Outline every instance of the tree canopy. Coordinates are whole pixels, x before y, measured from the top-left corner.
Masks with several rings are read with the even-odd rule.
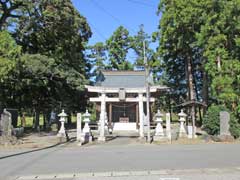
[[[128,50],[130,49],[131,38],[127,29],[126,30],[123,26],[119,26],[113,34],[106,42],[107,47],[109,52],[110,65],[113,69],[122,70],[132,69],[131,63],[126,59],[127,57]]]
[[[14,39],[7,31],[0,31],[0,80],[4,80],[15,67],[16,69],[16,64],[21,52],[21,47],[18,45],[16,43]]]
[[[70,0],[42,0],[30,1],[10,0],[8,1],[1,1],[0,6],[0,28],[7,30],[1,32],[0,44],[1,46],[0,61],[2,65],[1,72],[1,78],[7,74],[11,69],[13,70],[8,79],[1,84],[3,94],[1,94],[1,100],[5,106],[17,107],[18,109],[25,108],[34,108],[38,111],[43,111],[56,107],[66,107],[74,111],[75,109],[84,108],[85,101],[83,94],[85,84],[89,83],[89,78],[90,64],[84,53],[88,40],[91,36],[91,30],[87,22],[86,18],[81,15],[75,8]],[[7,92],[7,97],[14,97],[9,99],[3,99]],[[18,80],[13,87],[11,82]],[[10,91],[3,91],[7,89]]]
[[[161,13],[157,35],[160,40],[158,54],[162,59],[162,66],[166,75],[166,79],[165,83],[172,88],[173,95],[172,98],[176,104],[189,100],[196,100],[205,102],[207,105],[214,104],[222,105],[234,112],[235,116],[239,116],[239,72],[240,64],[239,49],[239,10],[240,1],[236,0],[227,1],[221,0],[217,1],[203,0],[180,1],[174,0],[170,1],[164,0],[159,3],[159,13]],[[195,112],[192,112],[192,117],[195,116]]]

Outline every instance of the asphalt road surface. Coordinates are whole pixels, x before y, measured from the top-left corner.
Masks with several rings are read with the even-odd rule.
[[[96,179],[94,180],[103,179],[113,180],[120,179],[147,179],[170,180],[207,179],[216,180],[225,179],[240,180],[240,144],[212,144],[190,145],[160,145],[138,144],[127,144],[111,145],[96,145],[76,147],[66,145],[62,145],[41,150],[36,151],[22,150],[20,151],[16,150],[12,151],[0,150],[0,180],[9,179],[20,179],[18,180],[30,179]]]

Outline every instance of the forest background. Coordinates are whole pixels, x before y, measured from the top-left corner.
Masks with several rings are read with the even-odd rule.
[[[143,40],[146,44],[146,54],[153,78],[155,84],[163,84],[172,88],[169,94],[159,98],[156,105],[166,111],[177,112],[177,105],[189,101],[198,101],[206,104],[207,108],[197,109],[192,106],[189,110],[189,115],[196,116],[205,115],[204,125],[214,127],[217,122],[207,117],[219,109],[225,109],[232,113],[232,131],[235,136],[239,136],[240,102],[239,104],[240,92],[239,86],[240,80],[240,0],[234,0],[192,0],[188,1],[168,0],[159,1],[158,9],[152,10],[158,13],[159,25],[153,34],[147,34],[144,30],[144,26],[140,24],[138,30],[134,35],[130,35],[128,27],[120,26],[104,42],[98,42],[93,45],[88,44],[92,32],[87,19],[74,6],[70,0],[0,0],[0,100],[2,108],[7,107],[18,109],[20,115],[24,112],[34,114],[35,129],[38,125],[39,119],[41,113],[47,120],[52,110],[58,111],[63,108],[70,113],[79,111],[83,112],[89,106],[84,85],[94,83],[94,79],[100,70],[129,70],[138,69],[143,66]],[[128,61],[129,55],[134,55],[134,60]],[[217,133],[210,128],[209,133]],[[153,49],[152,43],[158,44]]]

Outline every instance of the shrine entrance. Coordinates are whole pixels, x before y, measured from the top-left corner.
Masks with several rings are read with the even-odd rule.
[[[140,127],[139,126],[138,104],[137,102],[112,102],[108,104],[109,109],[108,114],[109,119],[111,124],[112,124],[113,130],[136,130]]]
[[[145,135],[145,128],[147,121],[145,117],[146,111],[146,101],[147,103],[145,81],[146,80],[144,71],[101,71],[97,77],[95,86],[85,86],[88,92],[89,97],[89,101],[96,103],[96,119],[99,123],[98,124],[99,134],[98,141],[105,141],[106,139],[105,135],[106,131],[106,127],[112,131],[125,131],[127,134],[127,131],[137,132],[142,139]],[[158,97],[161,92],[170,89],[166,86],[154,85],[153,83],[149,89],[150,93],[149,103],[153,103],[155,101],[155,97]],[[150,121],[152,121],[151,114],[150,112]]]
[[[137,103],[112,103],[112,122],[123,122],[127,123],[130,122],[136,122],[136,107]]]

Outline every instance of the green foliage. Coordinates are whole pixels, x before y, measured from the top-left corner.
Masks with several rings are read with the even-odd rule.
[[[87,48],[90,52],[88,53],[88,57],[93,65],[93,67],[92,67],[94,70],[93,75],[95,75],[99,72],[97,71],[103,70],[105,69],[107,65],[106,62],[107,57],[106,50],[107,49],[105,44],[101,42],[96,43],[95,45],[89,46]]]
[[[21,47],[17,45],[15,41],[10,34],[6,31],[0,31],[0,80],[4,79],[9,73],[9,72],[15,68],[18,57],[19,58],[21,51]]]
[[[202,125],[204,130],[206,130],[207,133],[211,135],[218,135],[220,132],[220,114],[219,116],[220,111],[226,111],[227,109],[223,106],[215,105],[211,105],[208,109],[207,113],[206,114],[203,119]]]
[[[19,109],[34,109],[37,111],[47,111],[52,108],[65,108],[65,110],[71,109],[71,111],[83,109],[86,101],[84,97],[84,85],[88,83],[90,67],[90,65],[84,54],[86,44],[91,35],[91,31],[89,26],[85,17],[81,16],[75,8],[70,0],[47,0],[25,1],[11,0],[9,1],[0,1],[0,27],[10,27],[17,44],[21,45],[22,48],[11,42],[12,41],[6,33],[1,36],[0,41],[1,46],[0,53],[0,76],[5,75],[11,70],[11,74],[8,75],[8,79],[0,84],[0,102],[9,107],[15,107]],[[4,8],[11,9],[7,14]],[[20,56],[20,50],[22,49],[22,58]],[[15,61],[17,56],[17,63],[11,63]],[[7,17],[3,21],[2,17]],[[13,22],[13,18],[17,20]],[[17,16],[12,17],[13,14]]]
[[[232,105],[238,102],[240,94],[238,89],[239,83],[240,66],[239,41],[239,32],[240,26],[239,22],[240,16],[239,17],[240,7],[240,1],[234,0],[228,1],[221,0],[217,1],[207,1],[203,15],[204,23],[201,27],[200,32],[196,34],[198,39],[198,44],[203,50],[203,55],[207,60],[205,65],[205,69],[211,77],[211,82],[212,96],[220,102],[226,104],[230,109],[234,110],[234,106],[233,108]]]
[[[196,99],[211,103],[221,104],[228,108],[237,119],[239,119],[239,113],[238,109],[240,100],[240,92],[239,88],[240,84],[240,30],[240,0],[232,0],[228,1],[222,0],[215,1],[209,0],[198,0],[182,1],[174,0],[170,1],[166,0],[161,0],[159,7],[159,11],[162,15],[160,20],[159,31],[154,34],[154,39],[160,39],[158,54],[162,57],[162,66],[166,74],[165,82],[173,89],[172,96],[176,104],[182,101],[186,101],[188,95],[190,94],[187,85],[187,75],[192,72],[186,71],[186,61],[188,57],[191,58],[191,62]],[[215,134],[219,132],[218,118],[217,107],[210,107],[207,116],[213,116],[209,122],[207,117],[204,121],[207,131],[211,134]],[[240,128],[236,120],[232,117],[231,124],[231,133],[238,138],[238,132]],[[210,101],[206,101],[208,95]],[[215,112],[212,115],[211,111]]]
[[[51,89],[51,94],[57,103],[62,102],[64,106],[68,105],[72,108],[71,101],[74,102],[84,88],[84,85],[88,83],[89,67],[89,63],[82,52],[85,50],[85,45],[91,35],[91,31],[85,18],[79,14],[77,10],[73,6],[70,0],[56,0],[52,1],[45,0],[41,1],[35,1],[32,6],[28,8],[28,10],[21,18],[19,22],[19,28],[17,31],[17,40],[22,44],[24,52],[30,54],[38,54],[36,60],[26,61],[26,66],[30,68],[34,78],[31,81],[35,87],[36,79],[43,78],[44,80],[41,79],[41,85],[43,82],[47,89]],[[43,91],[41,91],[43,97],[47,94]],[[74,97],[69,94],[79,94]]]
[[[154,53],[152,49],[149,47],[151,42],[151,38],[150,37],[144,30],[144,26],[142,25],[141,25],[139,30],[136,35],[133,36],[131,42],[131,47],[134,51],[137,56],[137,57],[134,63],[135,65],[142,66],[144,65],[144,53],[143,48],[144,50],[143,43],[144,41],[145,43],[145,55],[149,62],[152,58]]]
[[[231,134],[234,138],[239,138],[240,136],[240,124],[234,116],[231,116],[231,121],[229,122],[230,128],[229,130]]]
[[[161,13],[161,17],[159,25],[159,31],[154,34],[154,39],[160,39],[158,51],[158,54],[161,58],[160,62],[160,66],[164,69],[165,77],[165,81],[168,86],[172,88],[172,95],[173,101],[177,104],[181,103],[190,99],[190,94],[194,94],[193,89],[195,89],[196,97],[193,98],[199,99],[199,96],[201,96],[202,88],[203,59],[201,55],[201,49],[197,45],[197,40],[196,33],[200,30],[202,22],[201,14],[203,13],[204,9],[202,8],[205,2],[206,1],[200,0],[182,1],[176,0],[170,1],[166,0],[162,0],[159,6],[159,13]],[[191,68],[191,71],[187,70],[190,63]],[[190,87],[190,83],[193,84],[193,88]],[[190,78],[190,74],[192,74],[193,78]],[[187,61],[190,61],[189,65]]]
[[[220,132],[220,111],[229,111],[227,108],[221,105],[211,105],[208,109],[207,114],[204,116],[203,121],[203,129],[207,131],[206,132],[212,135],[218,135]],[[240,125],[233,113],[230,113],[230,120],[229,122],[230,128],[229,130],[232,136],[236,138],[240,137]]]
[[[0,0],[0,30],[7,29],[9,25],[10,27],[12,23],[16,22],[16,18],[17,20],[20,16],[21,9],[23,9],[29,4],[31,4],[31,0]]]
[[[131,39],[131,38],[127,29],[126,30],[123,26],[119,26],[113,34],[106,42],[109,54],[109,58],[110,62],[109,65],[111,69],[120,70],[129,70],[133,68],[130,62],[126,60],[127,54],[130,47]]]
[[[23,95],[22,97],[26,104],[30,105],[34,108],[36,108],[43,111],[43,110],[48,108],[50,109],[54,107],[55,101],[53,100],[59,100],[59,91],[55,89],[57,85],[61,85],[60,77],[55,60],[46,56],[38,54],[24,54],[21,58],[20,72],[21,83],[17,83]],[[29,108],[26,105],[25,108]]]

